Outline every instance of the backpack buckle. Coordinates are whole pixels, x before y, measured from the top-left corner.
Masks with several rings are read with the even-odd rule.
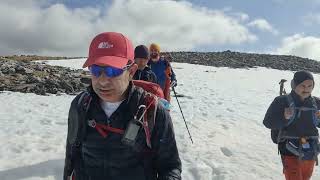
[[[89,126],[93,128],[97,127],[96,126],[96,121],[94,120],[89,120],[88,123]]]

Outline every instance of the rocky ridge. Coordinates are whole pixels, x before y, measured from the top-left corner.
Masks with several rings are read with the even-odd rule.
[[[85,89],[90,83],[90,78],[87,71],[79,70],[74,70],[69,68],[57,66],[51,66],[44,63],[41,63],[30,61],[30,56],[28,60],[24,59],[15,60],[4,58],[0,58],[0,91],[11,91],[27,93],[35,93],[40,95],[55,94],[60,94],[64,93],[69,94],[76,94]],[[320,73],[320,62],[314,60],[292,56],[273,55],[261,54],[254,54],[225,51],[223,52],[209,52],[205,53],[199,52],[166,52],[161,54],[172,62],[176,62],[196,64],[219,67],[240,68],[245,68],[264,67],[282,70],[292,70],[290,71],[307,70],[316,73]]]

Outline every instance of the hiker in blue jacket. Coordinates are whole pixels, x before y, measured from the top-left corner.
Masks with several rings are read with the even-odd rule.
[[[310,96],[314,88],[314,79],[312,74],[307,71],[299,71],[294,74],[293,80],[291,82],[292,92],[288,95],[283,95],[276,97],[267,110],[263,123],[265,126],[275,132],[277,137],[272,137],[275,143],[276,138],[283,165],[283,172],[287,180],[307,180],[311,178],[314,166],[317,160],[317,156],[319,152],[318,143],[319,134],[318,131],[317,126],[319,126],[319,114],[318,107],[320,107],[320,101],[317,97]],[[276,136],[273,133],[272,136]]]
[[[169,103],[170,101],[170,87],[174,87],[173,88],[177,86],[177,82],[175,73],[173,71],[169,61],[162,56],[160,56],[160,46],[154,43],[152,43],[149,48],[150,54],[150,59],[148,63],[148,64],[151,69],[155,74],[157,78],[157,82],[163,90],[165,98]]]

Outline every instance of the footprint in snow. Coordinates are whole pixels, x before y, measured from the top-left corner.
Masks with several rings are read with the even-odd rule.
[[[202,115],[206,117],[209,115],[205,112],[203,112]]]
[[[224,130],[225,129],[226,130],[230,128],[228,126],[223,124],[222,126]]]
[[[208,137],[211,138],[215,137],[216,132],[214,132],[210,134],[209,133]]]
[[[223,154],[228,157],[231,157],[233,155],[232,150],[231,152],[228,148],[224,147],[221,147],[220,149]]]
[[[63,126],[68,124],[65,122],[56,122],[55,124]]]
[[[40,120],[40,124],[43,125],[48,125],[52,124],[52,121],[47,119],[42,119],[44,120]]]
[[[235,111],[229,108],[225,109],[230,112],[234,112]]]

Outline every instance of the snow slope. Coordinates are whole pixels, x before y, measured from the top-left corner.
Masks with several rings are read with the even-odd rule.
[[[172,63],[177,76],[179,84],[175,91],[186,96],[179,99],[195,144],[191,143],[176,101],[173,96],[171,115],[174,123],[178,146],[183,165],[183,180],[237,180],[272,179],[276,180],[283,179],[280,158],[277,154],[277,148],[271,141],[269,131],[261,124],[267,108],[280,89],[278,83],[282,78],[289,80],[293,77],[293,72],[262,68],[246,69],[238,69],[220,68],[178,63]],[[0,98],[0,180],[13,180],[17,179],[32,180],[40,179],[57,180],[62,179],[67,123],[67,115],[70,103],[74,96],[65,95],[59,96],[40,96],[32,94],[27,94],[8,92],[2,92]],[[47,64],[66,66],[80,69],[85,59],[71,60],[48,61]],[[319,179],[320,175],[318,167],[314,173],[313,179]],[[317,83],[313,95],[320,95]],[[315,75],[315,81],[320,82],[320,75]],[[285,88],[289,91],[289,82]]]

